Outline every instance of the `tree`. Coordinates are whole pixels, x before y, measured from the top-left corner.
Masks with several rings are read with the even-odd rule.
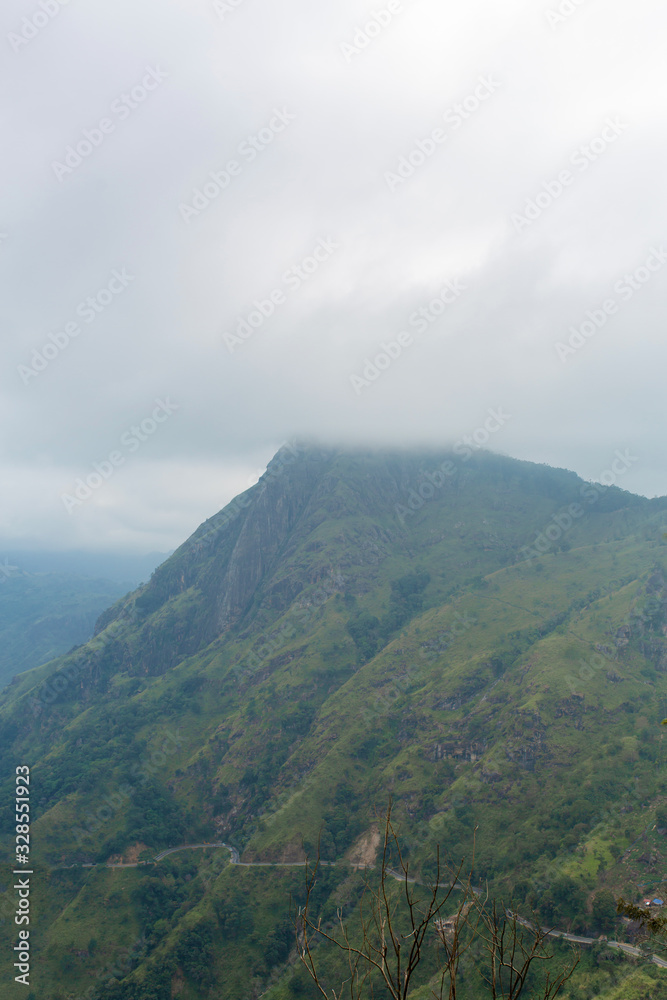
[[[441,867],[439,847],[436,851],[434,880],[427,884],[411,876],[392,822],[390,802],[384,825],[384,841],[378,881],[366,874],[357,921],[348,922],[339,907],[334,927],[325,926],[313,913],[320,854],[313,866],[306,864],[306,903],[296,909],[295,926],[298,955],[322,998],[339,1000],[344,990],[354,1000],[383,995],[395,1000],[406,1000],[419,968],[431,982],[431,991],[435,1000],[456,1000],[461,960],[468,951],[472,961],[481,961],[481,974],[493,1000],[519,1000],[527,984],[539,1000],[554,1000],[578,963],[578,957],[562,969],[552,970],[549,964],[554,957],[546,948],[547,934],[536,921],[525,921],[471,883],[475,856],[465,878],[461,878],[464,861],[455,869]],[[322,940],[330,943],[343,954],[347,977],[336,990],[324,982],[317,946]],[[429,968],[434,943],[439,944],[437,970]],[[535,994],[535,969],[541,965],[546,971]],[[454,913],[444,920],[442,914],[449,901],[456,902]]]
[[[660,806],[656,811],[656,825],[660,828],[667,828],[667,808],[664,806]]]
[[[594,896],[592,904],[593,927],[601,933],[605,934],[612,930],[616,921],[616,902],[612,893],[607,889],[603,889]]]
[[[667,933],[667,915],[654,915],[649,908],[644,908],[628,902],[623,899],[623,897],[619,897],[617,904],[617,913],[637,922],[652,935],[663,935]]]

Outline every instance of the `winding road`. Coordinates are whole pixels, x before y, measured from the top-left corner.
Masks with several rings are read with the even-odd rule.
[[[599,938],[591,938],[583,936],[569,934],[566,932],[554,930],[548,930],[547,935],[574,943],[590,945],[597,943],[601,943]],[[617,949],[633,957],[649,957],[639,949],[626,943],[613,940],[608,940],[601,942],[610,948]],[[529,921],[507,911],[508,917],[516,917],[517,922],[524,926],[533,929],[533,925]],[[667,968],[667,960],[653,954],[650,958],[656,965],[663,968]]]
[[[230,864],[242,867],[304,867],[309,862],[241,862],[239,851],[234,847],[223,842],[202,843],[181,845],[167,849],[154,856],[152,860],[129,863],[122,862],[101,864],[91,863],[83,863],[61,866],[57,868],[84,868],[103,867],[115,869],[132,868],[157,863],[171,854],[185,850],[223,847],[230,852]],[[549,936],[577,944],[590,945],[601,943],[599,938],[586,937],[552,929],[546,932]],[[619,950],[629,956],[638,957],[645,955],[640,949],[623,942],[608,940],[603,942],[607,947]],[[508,910],[507,916],[516,918],[517,922],[526,927],[533,929],[533,924]],[[653,954],[648,957],[659,967],[667,969],[667,960]],[[387,868],[387,873],[400,882],[406,878],[402,873]],[[319,861],[320,866],[337,866],[340,862]],[[360,869],[368,866],[349,864],[349,867]],[[408,878],[408,883],[417,884],[419,880]],[[477,895],[482,891],[473,889]]]

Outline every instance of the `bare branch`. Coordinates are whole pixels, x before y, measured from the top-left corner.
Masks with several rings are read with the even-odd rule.
[[[331,932],[312,916],[312,896],[319,866],[319,843],[316,865],[306,864],[306,902],[297,911],[295,929],[298,954],[322,998],[340,1000],[345,989],[351,1000],[373,997],[376,985],[382,985],[382,996],[397,1000],[407,1000],[412,981],[423,959],[427,933],[435,932],[441,946],[439,984],[430,990],[434,1000],[456,1000],[459,965],[463,956],[477,940],[484,943],[489,962],[482,974],[493,1000],[519,1000],[533,965],[550,962],[554,957],[545,947],[548,934],[537,923],[521,920],[501,902],[488,899],[488,890],[475,889],[472,880],[475,858],[475,835],[471,863],[463,880],[464,858],[456,869],[442,866],[439,846],[436,850],[436,881],[427,884],[412,876],[392,820],[391,800],[384,821],[384,836],[379,878],[373,882],[368,874],[362,875],[364,886],[358,909],[358,924],[353,942],[341,908],[337,912],[337,932]],[[337,991],[332,988],[329,994],[320,978],[313,948],[316,941],[327,941],[345,954],[348,976]],[[541,1000],[553,1000],[573,973],[577,959],[553,975],[548,968]],[[440,915],[455,889],[461,891],[461,899],[454,915],[444,921]],[[393,852],[398,860],[398,871],[390,867]]]

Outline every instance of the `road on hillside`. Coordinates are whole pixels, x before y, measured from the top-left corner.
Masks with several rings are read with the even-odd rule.
[[[574,935],[565,932],[549,931],[546,933],[550,936],[556,937],[570,942],[582,944],[593,944],[596,939],[582,936]]]
[[[182,845],[167,849],[161,852],[149,860],[131,863],[115,862],[108,862],[104,864],[98,863],[92,863],[72,864],[68,866],[55,866],[58,868],[73,868],[77,867],[90,868],[95,867],[118,868],[131,868],[145,865],[155,863],[172,854],[181,850],[224,847],[230,851],[231,855],[230,860],[232,864],[239,864],[239,852],[234,848],[222,842],[206,843]]]
[[[304,867],[310,862],[241,862],[239,851],[234,847],[223,842],[180,845],[167,849],[154,856],[153,860],[131,863],[107,863],[103,865],[91,863],[75,864],[58,867],[73,868],[77,867],[88,868],[98,867],[115,868],[131,868],[158,862],[171,854],[185,850],[223,847],[230,852],[230,864],[241,867]],[[600,940],[551,929],[545,933],[550,936],[577,944],[592,945]],[[602,942],[608,947],[617,949],[632,957],[641,957],[644,953],[639,949],[626,943],[613,940]],[[534,928],[531,922],[508,910],[507,917],[516,918],[518,924],[530,929]],[[648,957],[659,967],[667,969],[667,961],[654,954]],[[406,881],[405,874],[387,868],[387,873],[399,881]],[[320,861],[319,866],[337,866],[340,862]],[[352,864],[347,867],[364,870],[370,866],[358,864]],[[426,884],[408,876],[407,882],[414,884]],[[483,890],[471,887],[475,895],[481,895]],[[454,888],[463,888],[462,884],[457,884]]]
[[[623,942],[612,940],[600,941],[600,938],[593,938],[570,934],[566,932],[554,930],[546,930],[547,935],[574,943],[590,945],[597,943],[603,943],[608,947],[620,950],[626,954],[635,957],[641,957],[645,954],[640,949]],[[506,915],[511,918],[515,918],[519,924],[530,929],[535,929],[533,924],[524,918],[507,910]],[[655,964],[662,968],[667,968],[667,960],[663,959],[656,955],[645,956],[650,958]]]
[[[165,857],[176,852],[188,849],[199,849],[209,847],[224,847],[228,849],[232,852],[232,858],[235,853],[238,858],[238,852],[234,849],[222,842],[206,843],[204,843],[183,845],[167,849],[155,856],[153,860],[156,862],[161,860]],[[232,863],[235,863],[232,859]]]

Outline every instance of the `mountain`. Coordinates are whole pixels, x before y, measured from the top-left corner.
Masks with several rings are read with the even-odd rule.
[[[120,585],[108,580],[96,580],[55,573],[32,574],[14,572],[14,564],[6,562],[3,568],[12,574],[0,577],[0,687],[9,683],[13,676],[50,660],[92,637],[96,620],[109,604],[127,592],[132,585]]]
[[[10,576],[16,573],[45,574],[62,574],[81,578],[107,580],[120,584],[129,584],[134,588],[142,581],[148,579],[152,571],[172,553],[155,552],[143,554],[69,550],[18,550],[13,548],[11,542],[4,541],[0,546],[0,573],[4,576]],[[1,569],[3,564],[12,564],[8,572]]]
[[[164,556],[115,556],[102,553],[10,551],[4,548],[5,556],[0,562],[0,687],[9,683],[14,675],[44,663],[91,638],[97,618],[110,605],[147,578]]]
[[[0,701],[0,752],[4,776],[1,821],[7,852],[14,848],[15,767],[30,766],[34,924],[31,928],[31,990],[44,1000],[83,995],[111,1000],[214,997],[286,999],[314,994],[294,959],[289,900],[303,897],[305,855],[337,863],[321,869],[316,898],[325,919],[353,911],[363,880],[347,863],[377,859],[378,824],[391,796],[402,843],[413,870],[429,875],[438,843],[447,862],[469,856],[475,836],[475,881],[566,931],[626,935],[608,900],[661,891],[667,824],[664,748],[659,723],[667,714],[667,498],[649,500],[612,487],[586,483],[568,471],[480,452],[353,451],[302,445],[280,450],[259,482],[207,521],[138,588],[100,615],[92,641],[13,680]],[[667,979],[597,945],[584,956],[570,996],[618,996],[666,995]],[[10,981],[16,892],[9,878],[0,892],[5,983]],[[190,847],[144,867],[110,868],[107,863],[141,863],[172,847],[224,842],[241,856],[220,847]],[[461,996],[487,996],[471,974]],[[322,960],[330,971],[334,961],[322,947]]]

